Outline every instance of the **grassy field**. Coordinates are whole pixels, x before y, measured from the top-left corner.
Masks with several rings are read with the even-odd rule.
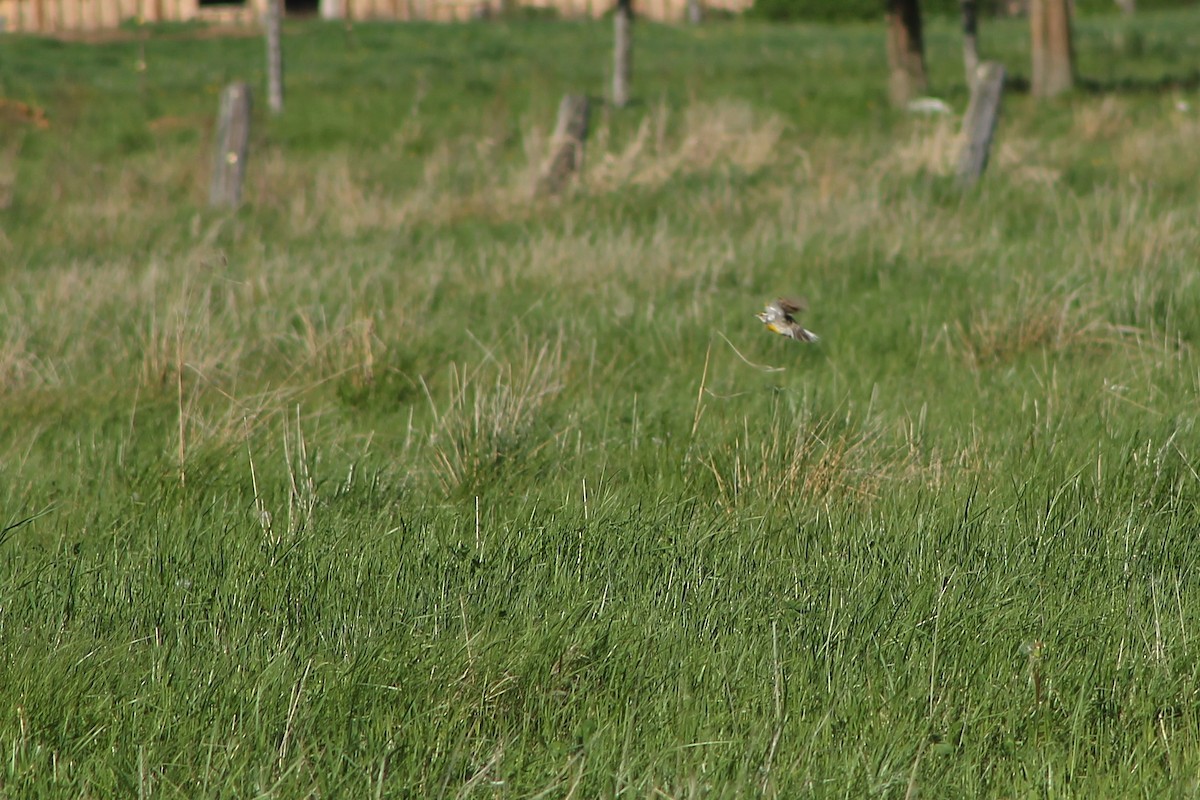
[[[953,185],[956,119],[913,118],[887,109],[882,26],[638,26],[634,107],[596,110],[583,184],[560,201],[532,201],[529,191],[564,91],[604,92],[610,30],[605,24],[503,23],[454,27],[288,24],[288,112],[256,118],[244,208],[231,216],[204,208],[217,91],[236,77],[262,87],[262,41],[165,27],[98,44],[0,38],[0,96],[45,110],[45,127],[10,103],[0,113],[0,797],[1192,797],[1200,790],[1200,462],[1200,225],[1200,11],[1079,19],[1076,43],[1085,89],[1054,103],[1010,93],[988,175],[966,195]],[[820,345],[805,347],[764,332],[752,315],[777,292],[807,295]],[[935,20],[927,33],[934,92],[961,112],[966,102],[954,25]],[[985,25],[982,49],[1027,76],[1026,30],[1019,22]]]

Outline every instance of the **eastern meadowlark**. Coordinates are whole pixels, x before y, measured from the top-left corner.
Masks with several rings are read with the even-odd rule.
[[[798,341],[811,343],[820,340],[817,335],[801,326],[794,317],[806,310],[807,305],[804,300],[791,298],[779,298],[766,304],[764,310],[756,315],[759,320],[765,324],[768,329],[776,333]]]

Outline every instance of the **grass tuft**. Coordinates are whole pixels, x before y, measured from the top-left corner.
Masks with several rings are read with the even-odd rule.
[[[528,339],[523,343],[518,362],[485,363],[468,373],[455,365],[450,366],[449,400],[445,406],[436,409],[431,442],[435,459],[435,472],[447,492],[469,489],[491,478],[497,471],[519,469],[522,462],[527,461],[565,432],[538,422],[545,409],[564,388],[569,364],[564,361],[563,339],[560,335],[553,343],[545,342],[535,347]]]

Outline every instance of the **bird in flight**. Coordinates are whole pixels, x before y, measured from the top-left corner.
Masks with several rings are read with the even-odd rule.
[[[790,298],[779,298],[766,304],[764,310],[756,315],[759,320],[764,323],[769,330],[778,334],[803,342],[816,342],[820,339],[816,334],[806,329],[797,322],[796,316],[806,310],[807,304],[805,300]]]

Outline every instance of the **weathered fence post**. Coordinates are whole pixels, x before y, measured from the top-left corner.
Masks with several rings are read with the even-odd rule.
[[[283,112],[284,98],[281,29],[282,8],[284,0],[267,0],[265,16],[265,26],[267,57],[268,95],[268,106],[273,115]]]
[[[967,187],[974,185],[980,178],[986,166],[999,112],[1005,78],[1005,68],[997,62],[985,62],[978,67],[973,78],[971,96],[963,123],[963,149],[960,155],[958,177],[960,185]]]
[[[584,95],[567,94],[560,103],[556,124],[551,144],[551,154],[543,169],[536,188],[536,193],[540,195],[557,194],[573,176],[582,169],[584,154],[584,144],[587,139],[590,109],[588,98]]]
[[[632,29],[633,19],[632,0],[618,0],[614,16],[614,64],[612,90],[612,103],[619,108],[626,106],[629,102],[632,64]]]
[[[239,205],[247,155],[250,125],[251,99],[250,88],[243,82],[235,82],[224,89],[221,95],[213,169],[210,186],[210,206],[235,208]]]
[[[700,0],[687,0],[686,9],[687,22],[692,25],[700,25],[703,19],[703,9]]]

